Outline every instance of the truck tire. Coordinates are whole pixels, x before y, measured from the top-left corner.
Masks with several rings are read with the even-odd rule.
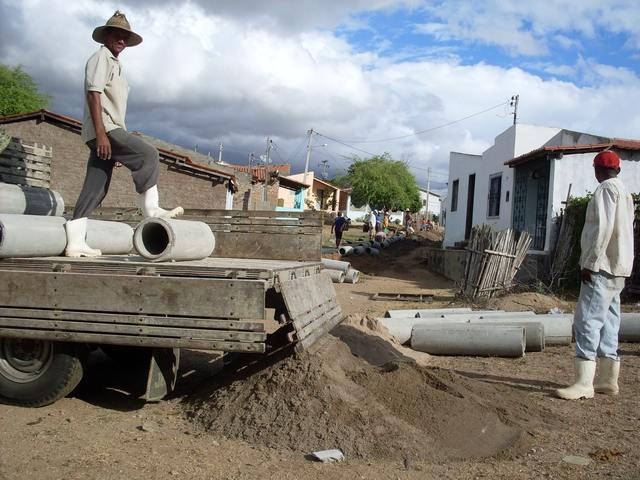
[[[121,345],[104,344],[100,347],[108,357],[117,364],[121,366],[134,367],[149,367],[153,351],[153,348]]]
[[[0,338],[0,402],[5,404],[28,407],[39,407],[51,404],[69,394],[81,380],[88,355],[88,348],[83,344],[34,339]]]

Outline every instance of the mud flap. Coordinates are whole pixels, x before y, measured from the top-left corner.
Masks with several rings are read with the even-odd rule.
[[[177,378],[179,364],[180,352],[180,348],[154,348],[151,360],[150,368],[148,377],[146,393],[145,397],[147,401],[154,401],[161,400],[166,395],[174,389]]]
[[[303,352],[319,338],[330,330],[344,319],[331,278],[326,271],[319,274],[280,282],[280,291],[282,295],[294,329],[289,335],[289,340],[296,343],[295,352]]]

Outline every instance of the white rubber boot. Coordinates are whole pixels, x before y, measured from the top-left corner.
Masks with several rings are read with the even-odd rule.
[[[564,399],[573,400],[583,398],[594,398],[594,393],[593,380],[595,376],[596,366],[596,362],[579,357],[575,357],[574,362],[575,380],[574,384],[566,388],[556,390],[556,396]]]
[[[612,395],[616,395],[619,393],[618,380],[620,366],[620,362],[611,359],[607,357],[601,357],[600,362],[600,372],[598,378],[594,383],[594,392]]]
[[[97,257],[101,256],[101,251],[97,249],[92,249],[86,244],[87,217],[65,222],[65,226],[67,239],[67,245],[65,251],[65,255],[69,257]]]
[[[177,207],[170,211],[159,208],[159,197],[157,185],[138,195],[137,203],[143,214],[144,218],[154,217],[169,218],[173,218],[181,215],[185,212],[182,207]]]

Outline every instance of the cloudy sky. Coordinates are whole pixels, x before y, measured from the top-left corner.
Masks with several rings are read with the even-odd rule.
[[[131,89],[126,127],[218,158],[219,143],[224,141],[223,160],[245,165],[249,154],[264,155],[268,136],[273,140],[272,162],[292,164],[292,174],[304,171],[309,129],[315,131],[309,169],[319,173],[325,159],[330,178],[348,167],[350,154],[364,158],[388,152],[396,159],[407,161],[420,186],[427,187],[427,168],[432,168],[431,188],[444,194],[449,152],[480,153],[514,122],[510,98],[519,94],[517,122],[565,128],[605,136],[640,139],[640,28],[640,3],[636,0],[537,0],[533,3],[510,0],[320,0],[135,0],[124,2],[93,0],[0,0],[0,62],[13,66],[22,64],[46,92],[55,96],[51,111],[82,120],[84,64],[98,46],[90,37],[94,27],[103,24],[119,8],[145,42],[120,54]]]

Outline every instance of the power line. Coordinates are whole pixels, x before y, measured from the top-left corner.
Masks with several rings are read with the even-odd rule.
[[[323,136],[328,139],[346,146],[350,146],[355,149],[368,154],[371,154],[369,153],[346,144],[378,143],[401,139],[429,132],[452,125],[495,109],[509,104],[510,100],[471,115],[462,118],[442,125],[418,132],[401,136],[381,140],[359,141],[343,141],[335,139],[319,133],[316,135]]]

